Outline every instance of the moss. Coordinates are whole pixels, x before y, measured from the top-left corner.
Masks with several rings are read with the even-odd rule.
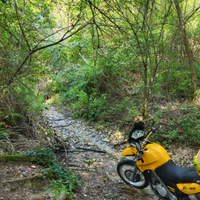
[[[10,161],[17,162],[26,162],[30,160],[28,158],[24,156],[14,155],[1,155],[0,158],[0,162],[6,162]]]

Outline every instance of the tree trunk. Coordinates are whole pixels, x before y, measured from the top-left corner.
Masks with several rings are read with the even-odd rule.
[[[148,118],[148,114],[147,110],[148,102],[149,95],[147,79],[147,65],[145,62],[144,70],[144,74],[145,72],[144,77],[144,91],[143,93],[144,97],[142,105],[142,116],[145,120],[146,119]]]
[[[176,8],[179,19],[180,24],[183,37],[186,53],[186,54],[188,58],[189,63],[192,74],[192,79],[194,92],[194,94],[197,89],[197,78],[196,73],[193,62],[192,53],[191,55],[191,50],[188,43],[187,35],[185,27],[185,24],[182,17],[182,13],[179,5],[179,1],[177,0],[173,0]]]

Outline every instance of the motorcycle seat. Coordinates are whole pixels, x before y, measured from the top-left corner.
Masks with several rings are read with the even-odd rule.
[[[187,183],[196,182],[198,179],[200,182],[200,177],[197,173],[195,168],[193,167],[182,167],[178,166],[171,160],[169,160],[169,161],[155,170],[156,174],[162,179],[163,179],[167,180],[176,184],[179,183]]]

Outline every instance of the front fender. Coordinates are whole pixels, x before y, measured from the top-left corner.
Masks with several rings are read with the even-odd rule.
[[[123,150],[121,154],[123,155],[121,156],[128,156],[135,155],[137,151],[136,147],[130,147],[126,148],[125,150]]]

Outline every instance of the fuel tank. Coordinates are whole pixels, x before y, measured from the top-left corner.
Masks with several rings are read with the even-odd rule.
[[[161,166],[170,160],[172,160],[171,159],[166,150],[160,145],[156,143],[150,143],[148,144],[147,144],[143,151],[144,152],[142,156],[142,158],[144,162],[142,162],[142,160],[136,162],[138,169],[142,172],[144,172],[146,170],[154,170],[159,167]],[[122,152],[122,156],[135,155],[137,151],[136,147],[129,147]]]

